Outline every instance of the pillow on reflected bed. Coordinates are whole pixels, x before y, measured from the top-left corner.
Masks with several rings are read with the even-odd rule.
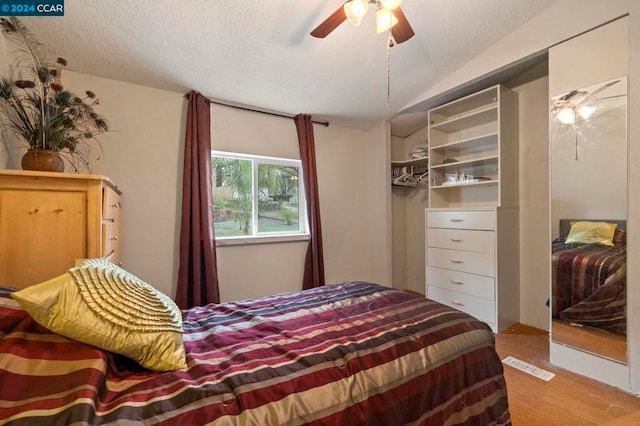
[[[565,242],[570,243],[601,244],[601,245],[614,246],[613,240],[617,224],[615,223],[583,221],[571,222],[571,228]]]
[[[145,368],[158,371],[171,371],[186,368],[185,354],[182,337],[182,316],[180,310],[171,299],[140,279],[105,259],[88,259],[78,263],[66,273],[48,281],[25,288],[10,294],[39,324],[60,335],[132,358]]]

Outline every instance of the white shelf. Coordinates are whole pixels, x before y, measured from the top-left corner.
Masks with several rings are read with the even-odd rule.
[[[448,169],[446,168],[455,169],[459,169],[465,166],[476,166],[483,165],[489,163],[497,163],[499,158],[498,155],[489,156],[478,158],[462,161],[448,163],[437,165],[432,165],[430,169],[432,170],[436,169]]]
[[[392,181],[392,187],[399,188],[414,188],[422,186],[424,184],[418,183],[393,183]]]
[[[429,156],[425,156],[425,157],[418,158],[405,160],[396,161],[392,160],[391,163],[391,167],[417,166],[419,166],[424,165],[424,166],[428,165]]]
[[[468,205],[509,207],[518,205],[519,196],[518,177],[518,131],[517,116],[518,102],[516,93],[499,84],[433,109],[429,111],[429,135],[430,179],[429,208],[463,207]],[[452,180],[452,175],[466,176],[487,179],[483,181],[442,183]]]
[[[446,152],[465,151],[469,152],[482,151],[489,149],[492,147],[497,147],[498,143],[498,132],[493,132],[484,135],[452,142],[432,147],[431,150],[437,152]]]
[[[498,102],[498,86],[494,86],[484,90],[474,93],[448,103],[433,110],[434,114],[431,118],[438,118],[438,122],[451,119],[485,107],[490,104],[494,104]]]
[[[430,189],[447,189],[463,187],[478,186],[490,186],[498,184],[500,182],[497,180],[482,180],[484,181],[473,182],[469,182],[455,183],[443,185],[431,186]]]
[[[497,120],[498,116],[498,109],[497,102],[481,109],[461,115],[443,122],[430,124],[431,130],[440,130],[448,133],[458,131],[467,128],[473,127],[492,122]]]

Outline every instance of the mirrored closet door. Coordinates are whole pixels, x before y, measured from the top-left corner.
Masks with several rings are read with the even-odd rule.
[[[627,363],[626,268],[627,177],[627,78],[623,76],[585,87],[580,87],[550,99],[551,224],[552,229],[551,266],[552,296],[550,301],[551,317],[551,337],[554,342],[566,345],[622,363]]]

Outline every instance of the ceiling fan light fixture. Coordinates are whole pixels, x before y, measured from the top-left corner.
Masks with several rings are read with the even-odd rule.
[[[391,10],[395,9],[401,5],[402,0],[381,0],[380,2],[384,8]]]
[[[398,19],[394,15],[391,10],[383,7],[380,7],[376,12],[376,21],[377,33],[381,33],[385,31],[389,30],[398,23]]]
[[[566,124],[573,124],[575,120],[575,112],[573,108],[563,108],[558,111],[556,117],[561,123]]]
[[[369,0],[350,0],[345,3],[343,7],[348,20],[355,26],[358,27],[369,8]]]
[[[595,107],[584,105],[585,106],[581,106],[578,110],[578,114],[584,119],[588,119],[595,111]]]

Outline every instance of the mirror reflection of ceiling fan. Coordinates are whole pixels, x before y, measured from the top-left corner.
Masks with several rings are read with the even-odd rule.
[[[564,124],[573,124],[577,118],[587,119],[592,115],[596,108],[589,104],[596,100],[594,96],[599,93],[620,82],[620,79],[606,83],[590,92],[586,90],[574,90],[562,96],[555,100],[552,106],[551,111],[560,122]],[[610,98],[609,97],[596,99],[599,100]]]
[[[323,38],[328,35],[347,19],[355,26],[359,26],[363,18],[372,4],[376,9],[376,24],[378,33],[390,30],[396,43],[401,43],[410,39],[415,34],[403,12],[400,7],[402,0],[348,0],[337,10],[311,32],[311,35],[318,38]]]

